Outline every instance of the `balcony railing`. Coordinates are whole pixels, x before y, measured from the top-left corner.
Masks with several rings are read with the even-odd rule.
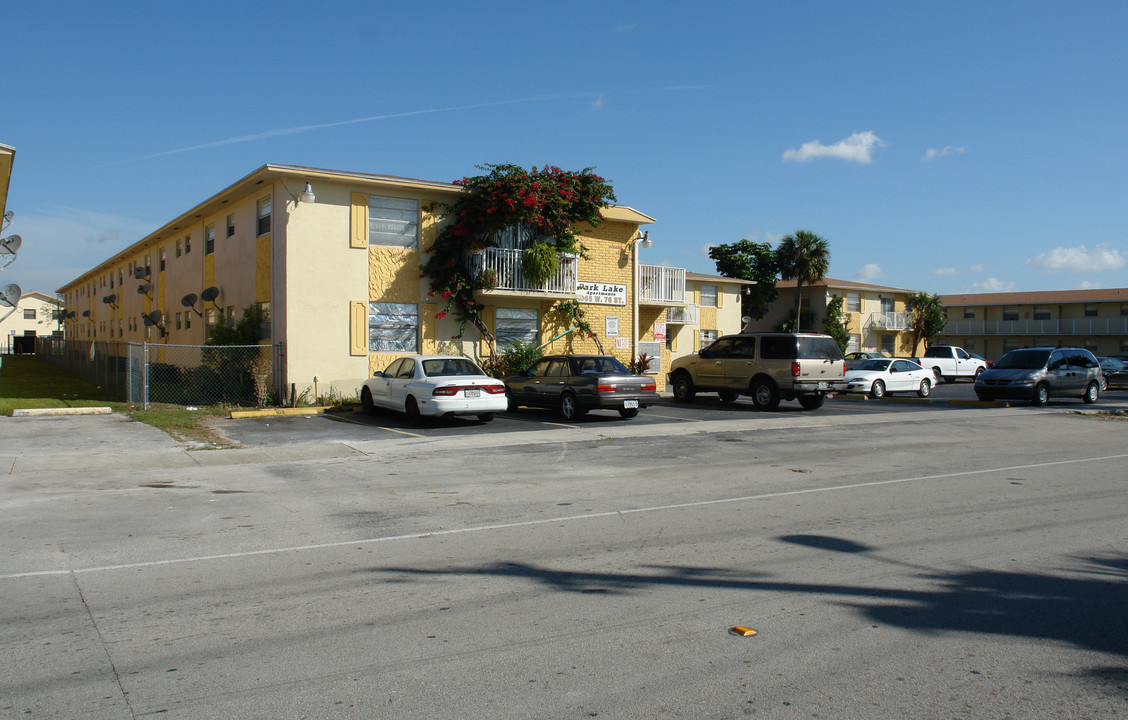
[[[685,268],[645,265],[639,265],[639,304],[659,305],[684,303],[685,298]]]
[[[999,336],[1012,335],[1032,335],[1041,336],[1064,335],[1128,335],[1128,317],[1109,318],[1087,318],[1036,320],[1004,320],[994,321],[972,320],[948,320],[942,335],[949,336],[966,336],[989,335]]]
[[[870,314],[866,326],[868,328],[885,330],[900,331],[912,329],[912,313],[899,312],[876,312]]]
[[[485,274],[494,276],[496,290],[536,293],[568,294],[575,295],[577,288],[577,273],[578,257],[571,255],[561,255],[556,274],[541,285],[533,285],[525,279],[521,261],[522,253],[521,249],[488,248],[470,253],[468,260],[468,270],[473,279]]]
[[[666,308],[666,322],[670,324],[694,324],[698,323],[698,306],[694,304],[684,306]]]

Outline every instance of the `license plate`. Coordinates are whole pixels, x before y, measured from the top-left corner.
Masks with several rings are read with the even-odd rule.
[[[825,382],[818,382],[817,387],[818,389],[823,390],[828,388],[828,384]]]
[[[469,398],[477,398],[480,394],[480,390],[477,388],[469,388],[464,390],[464,397]]]
[[[624,409],[638,409],[638,400],[624,400],[623,405]]]

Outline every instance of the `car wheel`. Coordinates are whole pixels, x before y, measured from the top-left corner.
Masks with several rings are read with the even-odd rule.
[[[495,416],[495,413],[482,413],[477,415],[477,417],[480,422],[487,423],[493,420]]]
[[[820,408],[825,402],[825,393],[819,393],[815,395],[804,395],[799,397],[798,400],[799,404],[806,410],[814,410]]]
[[[943,376],[939,367],[933,367],[932,370],[935,379],[933,383],[937,385],[945,381]]]
[[[1107,391],[1108,386],[1108,382],[1107,377],[1102,376],[1101,380],[1100,391],[1103,392]]]
[[[992,397],[986,396],[981,394],[977,394],[978,400],[982,402],[993,402],[996,400]]]
[[[739,396],[737,392],[729,390],[719,391],[718,395],[721,402],[724,403],[731,403],[736,401]]]
[[[421,420],[421,414],[419,410],[417,402],[414,397],[409,396],[405,403],[405,413],[408,424],[415,426],[420,424]]]
[[[375,412],[375,408],[371,393],[368,387],[363,387],[361,394],[361,407],[364,414],[370,415]]]
[[[570,421],[575,420],[582,416],[584,412],[579,406],[575,395],[570,392],[566,392],[561,396],[560,403],[560,414],[566,420]]]
[[[1098,383],[1094,381],[1087,386],[1083,399],[1085,403],[1090,404],[1097,402],[1100,392]]]
[[[984,368],[982,367],[977,367],[974,376],[975,379],[978,379],[981,374],[984,370]]]
[[[1043,383],[1036,386],[1034,396],[1031,403],[1038,406],[1045,406],[1048,402],[1050,395],[1049,387]]]
[[[921,380],[921,383],[917,394],[919,397],[924,398],[929,397],[931,389],[931,382],[926,378]]]
[[[754,406],[758,410],[764,411],[773,410],[778,407],[780,400],[779,391],[772,381],[768,380],[758,380],[752,387],[751,392]]]
[[[639,409],[635,408],[623,408],[618,411],[622,418],[628,419],[636,417],[639,413]]]
[[[874,399],[880,399],[884,397],[886,389],[882,380],[875,380],[871,386],[870,397]]]
[[[690,402],[695,398],[696,392],[692,380],[688,374],[684,372],[680,372],[674,377],[672,390],[675,401],[680,402]]]
[[[518,410],[519,406],[515,401],[510,391],[506,389],[507,407],[507,412],[514,412]]]

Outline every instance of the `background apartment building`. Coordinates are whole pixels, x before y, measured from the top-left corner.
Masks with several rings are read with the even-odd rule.
[[[1107,289],[941,295],[941,301],[947,309],[948,321],[944,331],[934,342],[958,345],[991,359],[996,359],[1013,348],[1039,346],[1082,346],[1098,355],[1128,354],[1128,288]]]

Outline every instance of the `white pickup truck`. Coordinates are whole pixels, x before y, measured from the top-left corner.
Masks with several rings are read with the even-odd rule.
[[[986,367],[986,361],[974,357],[962,348],[953,346],[941,345],[927,347],[922,357],[910,358],[915,362],[927,369],[932,369],[938,381],[953,382],[960,378],[975,379]]]

